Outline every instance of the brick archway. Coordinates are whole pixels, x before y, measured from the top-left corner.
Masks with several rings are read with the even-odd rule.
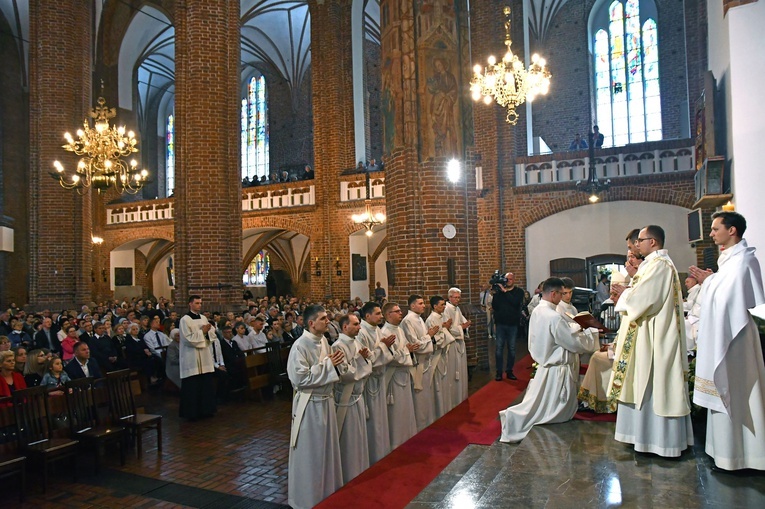
[[[659,203],[691,209],[695,200],[695,193],[692,189],[693,181],[688,186],[685,182],[664,185],[624,186],[612,187],[601,202],[637,201],[649,203]],[[587,194],[574,190],[567,190],[562,192],[545,194],[546,202],[541,207],[538,193],[517,196],[519,200],[518,206],[520,224],[523,230],[544,218],[589,204]]]
[[[294,216],[268,216],[244,217],[242,221],[242,229],[245,230],[257,228],[263,228],[287,230],[302,234],[312,240],[316,237],[316,231],[312,226],[313,214],[302,214],[296,217]]]

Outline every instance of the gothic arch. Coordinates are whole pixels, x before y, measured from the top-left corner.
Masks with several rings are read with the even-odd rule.
[[[113,233],[108,230],[104,234],[105,241],[102,247],[103,251],[108,253],[128,243],[142,239],[148,242],[158,240],[168,241],[174,245],[174,225],[172,223],[162,226],[155,226],[151,228],[126,228]]]

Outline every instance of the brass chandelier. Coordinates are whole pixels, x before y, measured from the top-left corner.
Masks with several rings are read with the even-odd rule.
[[[138,151],[134,131],[126,131],[125,126],[110,125],[109,120],[116,116],[116,110],[105,106],[106,102],[103,97],[98,97],[97,104],[88,115],[94,120],[92,129],[87,117],[83,122],[83,128],[76,131],[77,139],[75,139],[68,132],[63,135],[67,143],[61,147],[81,157],[73,174],[68,175],[60,161],[53,162],[55,170],[50,172],[51,176],[59,181],[60,185],[66,189],[76,189],[80,195],[85,189],[91,186],[100,193],[112,187],[122,193],[136,194],[148,181],[148,171],[138,170],[138,162],[134,159],[127,163],[121,159]]]
[[[354,223],[364,225],[366,229],[365,234],[370,238],[373,234],[373,228],[382,225],[386,219],[385,215],[381,213],[374,214],[372,211],[372,204],[370,195],[371,182],[369,172],[366,175],[366,189],[365,212],[361,214],[353,214],[352,219]]]
[[[493,55],[488,58],[488,66],[484,68],[477,64],[474,68],[474,74],[470,87],[473,99],[477,101],[483,99],[484,103],[488,105],[494,100],[501,106],[507,108],[506,121],[514,126],[517,122],[519,116],[515,109],[525,101],[532,102],[537,95],[545,95],[549,90],[551,74],[545,67],[546,61],[537,54],[532,55],[532,62],[528,70],[511,49],[511,9],[507,6],[503,9],[506,19],[504,24],[506,33],[504,43],[508,50],[499,63]]]

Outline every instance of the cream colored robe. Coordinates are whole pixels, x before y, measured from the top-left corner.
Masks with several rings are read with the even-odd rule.
[[[366,380],[364,391],[367,415],[367,431],[370,465],[376,463],[390,452],[390,438],[386,392],[385,377],[387,366],[393,359],[392,351],[384,344],[380,340],[384,337],[380,328],[362,320],[360,331],[355,340],[363,347],[369,348],[371,355],[370,360],[373,369],[371,374]]]
[[[653,412],[659,417],[677,417],[690,415],[690,404],[686,377],[688,370],[685,331],[682,309],[682,296],[678,274],[665,249],[647,255],[633,279],[631,291],[622,295],[619,300],[620,307],[625,309],[623,320],[629,321],[624,340],[619,338],[608,392],[620,402],[634,404],[638,411],[651,394],[646,394],[649,384],[658,389],[653,393]]]
[[[435,418],[437,419],[441,417],[451,410],[455,405],[452,398],[452,394],[448,376],[448,351],[454,346],[455,340],[449,331],[441,325],[447,320],[441,315],[434,311],[431,312],[426,321],[426,328],[430,328],[436,325],[441,326],[440,331],[435,335],[436,345],[432,361],[432,386],[434,391],[435,411]]]
[[[452,392],[452,403],[457,406],[468,397],[468,380],[467,359],[465,343],[465,330],[460,326],[467,321],[460,309],[447,301],[445,310],[443,315],[446,321],[452,318],[452,325],[449,331],[456,341],[449,350],[447,357],[448,364],[450,372],[449,375]]]
[[[393,359],[387,369],[392,370],[392,375],[385,375],[390,380],[387,387],[388,407],[388,419],[391,450],[395,449],[417,433],[417,428],[413,403],[411,370],[413,363],[410,353],[406,346],[407,341],[403,332],[399,326],[386,323],[382,330],[383,337],[393,334],[397,337],[393,351]]]
[[[719,271],[706,279],[702,287],[694,397],[694,403],[708,408],[706,451],[720,468],[731,470],[750,468],[765,470],[765,369],[758,330],[748,310],[765,302],[760,266],[754,254],[755,250],[743,240],[731,248],[723,251],[718,261]]]
[[[578,354],[594,351],[597,345],[597,330],[593,329],[582,330],[578,325],[568,320],[557,311],[555,305],[543,299],[531,315],[529,326],[529,353],[539,365],[535,376],[530,382],[522,402],[499,413],[502,427],[500,442],[514,442],[522,440],[535,424],[556,423],[565,422],[572,419],[577,410]]]
[[[359,352],[362,347],[353,339],[341,332],[338,339],[332,346],[332,351],[340,350],[344,352],[347,369],[341,376],[340,381],[334,385],[335,402],[337,406],[340,443],[341,462],[343,469],[343,482],[347,483],[369,467],[369,453],[367,436],[366,413],[366,407],[364,399],[364,387],[366,379],[372,374],[372,368],[371,361],[367,361]],[[341,400],[348,385],[352,385],[347,403]],[[342,411],[346,412],[341,428],[339,420]]]
[[[342,363],[336,369],[329,358],[330,349],[325,337],[315,335],[306,330],[291,348],[287,365],[287,372],[294,389],[292,433],[296,438],[291,440],[289,451],[288,492],[288,504],[295,509],[310,509],[342,486],[343,480],[335,404],[333,396],[333,385],[348,366]],[[299,413],[301,398],[309,398],[301,419]]]
[[[400,325],[408,343],[421,345],[415,353],[418,363],[413,369],[414,382],[413,393],[416,423],[418,432],[422,430],[434,422],[435,418],[434,390],[431,381],[431,370],[435,369],[431,363],[433,356],[433,344],[432,339],[427,333],[427,328],[421,316],[410,310]]]

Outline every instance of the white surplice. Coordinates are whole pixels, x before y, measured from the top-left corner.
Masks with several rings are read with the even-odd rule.
[[[370,360],[373,368],[372,373],[366,380],[364,391],[367,414],[367,433],[370,465],[376,463],[391,451],[386,392],[385,375],[388,365],[393,358],[392,351],[380,341],[384,337],[380,328],[362,320],[361,327],[356,339],[362,347],[368,348],[371,353]]]
[[[338,382],[347,365],[334,366],[329,358],[330,348],[324,337],[315,335],[306,330],[291,348],[287,365],[287,373],[295,391],[292,414],[292,432],[289,454],[288,487],[288,504],[295,509],[310,509],[343,485],[342,468],[333,389],[334,382]]]
[[[459,307],[447,302],[443,316],[446,321],[452,319],[452,324],[449,331],[456,341],[449,350],[447,357],[447,361],[452,392],[452,403],[457,406],[468,397],[468,379],[467,360],[465,342],[465,332],[461,325],[467,322]]]
[[[387,369],[393,371],[385,376],[389,380],[387,388],[388,408],[388,417],[391,451],[416,434],[417,430],[412,391],[412,372],[413,362],[407,346],[407,341],[400,327],[387,323],[382,329],[383,336],[396,335],[393,351],[393,358]]]
[[[343,482],[347,483],[369,467],[369,455],[366,419],[366,407],[364,399],[364,389],[365,381],[372,373],[371,361],[366,360],[358,351],[362,349],[353,338],[341,333],[336,342],[331,346],[333,351],[341,350],[344,354],[347,370],[340,376],[340,382],[335,384],[334,390],[340,436],[340,449],[343,471]],[[342,412],[346,412],[341,426],[339,421]],[[348,400],[344,401],[344,394],[348,394]],[[352,389],[346,389],[347,385],[352,385]]]
[[[516,442],[522,440],[535,424],[559,423],[571,420],[576,412],[578,404],[577,397],[578,372],[576,367],[578,354],[594,351],[598,342],[597,333],[593,334],[591,329],[583,330],[577,325],[568,321],[556,310],[556,306],[548,301],[542,300],[532,313],[529,324],[529,354],[539,365],[535,376],[530,382],[522,402],[499,413],[502,427],[501,442]]]
[[[676,269],[665,249],[648,254],[632,280],[632,288],[620,296],[618,305],[626,310],[622,319],[629,322],[624,340],[620,338],[616,348],[614,366],[609,387],[609,396],[618,399],[618,407],[615,440],[635,445],[635,451],[652,453],[667,457],[677,457],[694,442],[690,418],[690,403],[685,375],[688,371],[688,366],[680,284]]]
[[[755,249],[748,246],[744,239],[737,244],[721,253],[718,262],[719,271],[704,280],[701,293],[701,310],[698,333],[698,350],[693,403],[708,408],[706,452],[713,457],[717,466],[727,470],[750,468],[765,470],[765,369],[758,330],[748,310],[765,303],[760,266],[754,254]]]
[[[449,331],[441,325],[447,320],[441,315],[434,311],[431,312],[426,321],[426,328],[430,328],[436,325],[441,326],[439,332],[435,334],[436,344],[431,364],[432,368],[431,379],[434,392],[435,414],[436,419],[440,418],[452,409],[455,405],[452,399],[452,393],[448,375],[448,351],[454,346],[455,340]]]
[[[432,363],[434,350],[432,338],[427,333],[427,328],[421,316],[410,310],[400,325],[408,343],[421,345],[415,353],[417,364],[414,368],[414,375],[413,396],[417,429],[418,433],[435,421],[435,409],[434,392],[431,375],[434,368]]]

